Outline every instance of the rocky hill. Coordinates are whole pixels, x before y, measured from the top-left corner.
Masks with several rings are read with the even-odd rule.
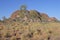
[[[46,14],[45,13],[41,13],[35,10],[29,10],[31,11],[25,10],[18,10],[16,11],[12,14],[10,18],[12,19],[21,18],[27,18],[28,20],[33,19],[37,20],[35,21],[39,20],[43,22],[45,21],[48,22],[56,21],[58,20],[54,17],[50,17]]]
[[[52,18],[47,15],[47,14],[39,12],[36,10],[26,10],[26,7],[24,6],[22,6],[21,9],[16,11],[12,13],[11,17],[7,19],[4,17],[3,16],[3,20],[0,20],[0,40],[60,40],[60,22],[54,17],[52,17]]]

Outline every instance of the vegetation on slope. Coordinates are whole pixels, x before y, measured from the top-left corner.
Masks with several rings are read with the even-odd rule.
[[[25,8],[23,7],[22,9],[17,11],[13,13],[11,17],[8,19],[7,20],[4,16],[2,21],[1,19],[0,21],[0,40],[60,40],[60,23],[58,22],[59,21],[54,18],[50,18],[48,15],[37,12],[39,11],[33,10],[29,10],[31,11],[26,10],[25,11],[26,7]]]

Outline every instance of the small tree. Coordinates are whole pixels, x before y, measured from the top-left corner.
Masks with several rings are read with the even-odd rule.
[[[8,19],[4,16],[1,18],[4,20]]]
[[[22,10],[26,10],[27,6],[26,8],[26,5],[23,5],[19,8]]]

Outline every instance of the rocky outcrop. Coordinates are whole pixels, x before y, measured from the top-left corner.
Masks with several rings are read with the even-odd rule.
[[[52,18],[48,18],[48,21],[56,21],[58,20],[54,17],[50,17]]]
[[[49,22],[54,21],[58,20],[54,17],[50,18],[52,17],[50,17],[45,13],[41,13],[35,10],[29,10],[31,11],[25,10],[18,10],[16,11],[12,14],[10,18],[12,19],[19,18],[26,18],[27,16],[28,20],[31,19],[35,19],[39,20],[40,18],[40,21],[51,21]]]

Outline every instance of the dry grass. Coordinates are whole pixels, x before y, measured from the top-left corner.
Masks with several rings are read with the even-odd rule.
[[[7,26],[9,26],[9,30],[8,27],[4,27],[5,26],[4,24],[3,28],[4,29],[0,30],[0,33],[2,36],[1,40],[4,38],[4,40],[6,39],[5,35],[7,34],[5,33],[9,33],[11,34],[8,34],[12,36],[8,38],[10,38],[10,40],[14,40],[12,39],[17,40],[49,40],[50,37],[50,40],[54,40],[59,38],[60,36],[60,23],[52,22],[46,23],[34,22],[30,22],[26,24],[24,23],[17,22],[13,22],[13,23]],[[15,35],[14,36],[14,34],[15,34]]]

